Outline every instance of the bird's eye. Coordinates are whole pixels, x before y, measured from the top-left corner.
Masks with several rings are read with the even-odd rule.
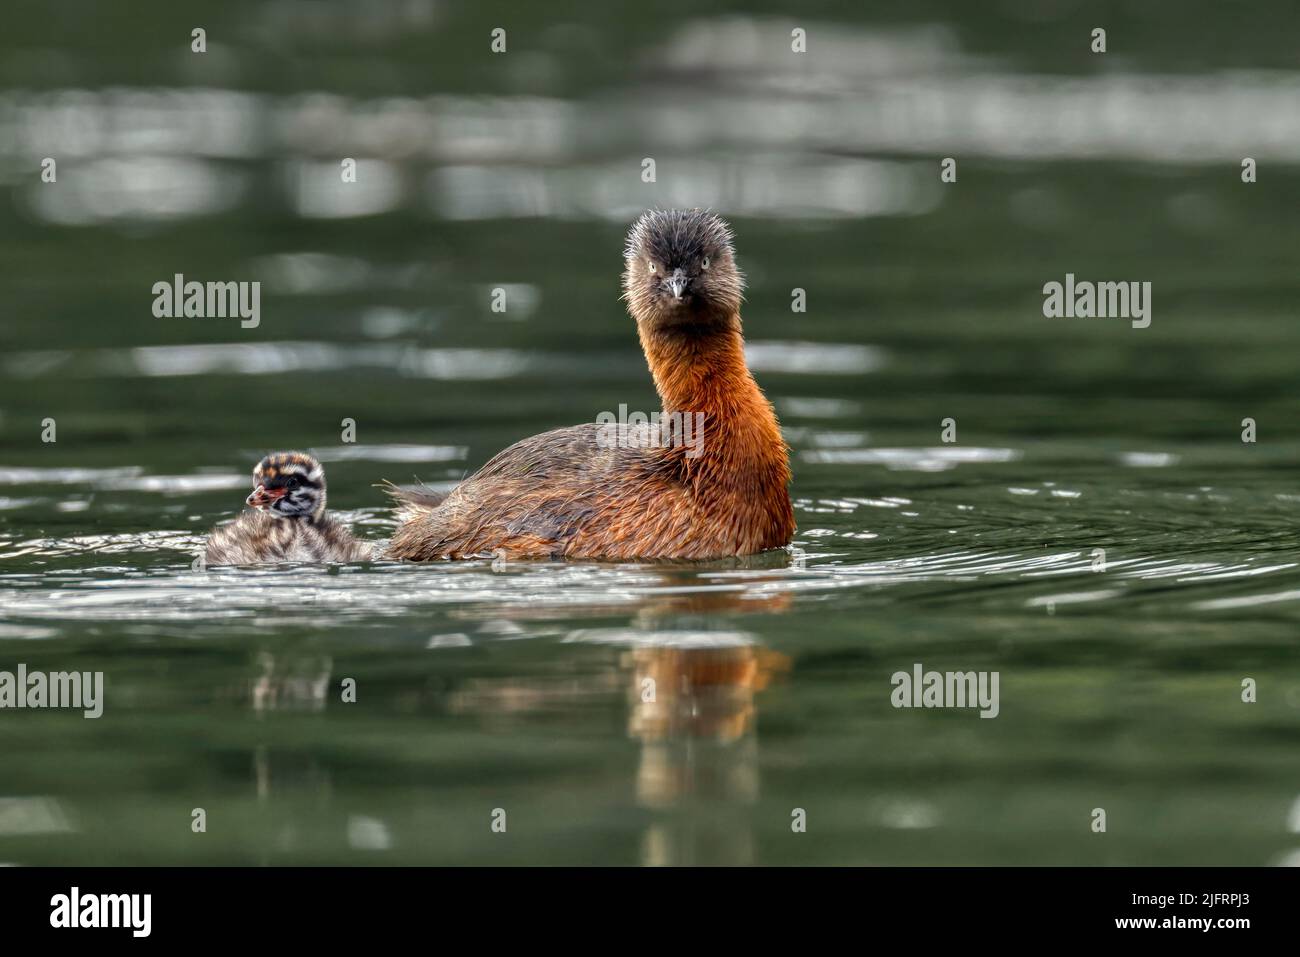
[[[656,264],[652,261],[648,261],[647,264],[649,272],[653,273],[657,270]]]
[[[710,261],[708,257],[703,257],[701,264],[701,268],[705,270],[709,269]]]
[[[300,480],[296,477],[290,477],[285,484],[288,489],[296,489],[301,485]]]

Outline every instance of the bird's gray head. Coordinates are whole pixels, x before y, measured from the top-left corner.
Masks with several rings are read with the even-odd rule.
[[[656,331],[703,331],[737,324],[743,291],[743,277],[735,264],[732,231],[725,222],[708,210],[651,210],[642,215],[632,226],[625,245],[624,296],[632,317]]]

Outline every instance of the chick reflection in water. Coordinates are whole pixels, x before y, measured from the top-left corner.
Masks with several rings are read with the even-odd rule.
[[[743,633],[664,634],[667,644],[637,647],[626,656],[634,677],[629,733],[642,742],[636,785],[638,802],[658,813],[643,838],[642,862],[651,865],[696,864],[748,864],[754,861],[753,834],[746,808],[757,800],[759,792],[758,750],[756,734],[757,694],[767,686],[775,672],[789,670],[789,658],[759,646]]]
[[[258,864],[273,864],[278,855],[297,853],[316,835],[335,832],[342,826],[329,802],[333,789],[332,770],[309,749],[283,745],[274,730],[255,732],[251,739],[252,775],[259,810],[255,843]],[[249,680],[236,694],[259,720],[269,720],[275,713],[304,714],[324,714],[334,664],[329,656],[288,651],[275,654],[264,650],[257,653]]]

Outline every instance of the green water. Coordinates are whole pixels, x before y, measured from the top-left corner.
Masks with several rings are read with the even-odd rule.
[[[910,139],[889,148],[856,139],[862,127],[821,128],[817,142],[725,125],[736,97],[846,109],[876,93],[878,55],[818,60],[831,76],[766,87],[770,71],[720,55],[716,72],[671,65],[665,32],[595,12],[567,27],[512,25],[513,70],[498,75],[472,52],[493,20],[436,6],[433,20],[358,28],[338,4],[242,19],[214,9],[224,37],[200,67],[170,51],[165,17],[104,46],[85,27],[27,26],[5,40],[7,98],[0,110],[0,669],[103,671],[105,714],[0,710],[0,861],[20,864],[1284,864],[1300,854],[1300,401],[1296,395],[1296,145],[1279,132],[1258,182],[1241,184],[1237,161],[1140,156],[1140,130],[1095,154],[996,156],[976,131],[953,184],[938,184],[936,156],[949,154]],[[602,566],[564,562],[194,570],[208,528],[238,513],[254,461],[267,450],[315,449],[327,465],[331,504],[365,539],[392,532],[380,479],[451,484],[516,439],[606,411],[654,409],[654,393],[622,305],[620,243],[635,206],[712,203],[732,221],[749,282],[744,323],[759,384],[773,399],[791,447],[798,532],[791,551],[736,562]],[[1078,54],[1049,58],[1041,48],[1087,22],[1082,13],[1007,31],[942,6],[912,22],[904,7],[869,16],[827,10],[817,20],[837,25],[849,52],[938,23],[954,32],[936,57],[987,56],[1010,76],[1057,70],[1089,78],[1105,72]],[[47,89],[241,89],[264,99],[229,107],[248,136],[165,135],[189,114],[142,115],[117,102],[80,152],[70,134],[16,121]],[[1230,67],[1292,68],[1274,33],[1218,23],[1221,46],[1156,32],[1145,19],[1127,23],[1140,46],[1112,62],[1118,74],[1203,75],[1231,85]],[[1043,318],[1042,285],[1068,273],[1153,283],[1153,322]],[[264,282],[261,323],[153,318],[151,285],[185,277]],[[925,669],[998,672],[1001,710],[987,721],[973,709],[894,709],[890,676]],[[445,124],[405,154],[363,123],[367,102],[386,96],[468,96],[420,108]],[[330,205],[339,154],[378,157],[396,179],[364,216]],[[543,98],[575,117],[559,142],[537,133],[519,138],[472,94]],[[345,128],[390,150],[338,143],[334,123],[310,124],[294,94],[329,90],[355,111]],[[479,164],[541,171],[519,195],[440,175]],[[854,186],[886,165],[906,209],[874,213]],[[666,103],[658,135],[696,120],[667,146],[619,117]],[[39,159],[63,142],[57,184],[33,182]],[[1190,137],[1210,116],[1149,117]],[[662,147],[657,184],[639,183],[640,158]],[[1012,113],[1005,128],[1023,154],[1036,140]],[[806,290],[807,312],[791,312],[791,289]]]

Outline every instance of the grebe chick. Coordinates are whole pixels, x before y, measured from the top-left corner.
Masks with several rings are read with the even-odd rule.
[[[772,408],[745,365],[740,313],[743,279],[735,263],[731,229],[709,211],[648,211],[631,227],[624,253],[623,291],[661,401],[665,420],[699,423],[692,441],[664,441],[661,428],[620,429],[618,441],[610,441],[611,425],[592,423],[551,431],[521,441],[501,452],[440,501],[415,493],[396,492],[402,522],[389,545],[389,557],[416,560],[494,556],[510,558],[554,557],[620,560],[661,558],[702,559],[751,554],[789,544],[796,525],[787,489],[790,478],[787,449]]]
[[[281,562],[344,562],[366,560],[372,558],[372,546],[355,539],[347,528],[326,513],[326,489],[323,468],[315,458],[302,452],[278,452],[264,457],[253,470],[254,488],[245,501],[252,509],[244,511],[233,523],[212,529],[207,542],[205,560],[208,565],[236,565]]]

